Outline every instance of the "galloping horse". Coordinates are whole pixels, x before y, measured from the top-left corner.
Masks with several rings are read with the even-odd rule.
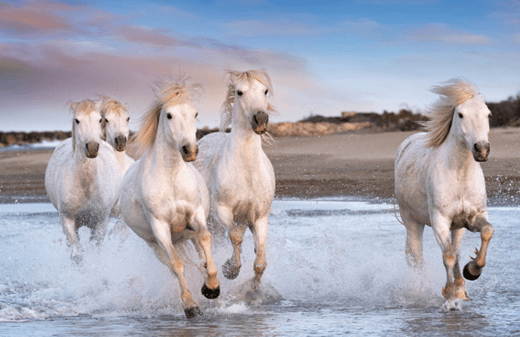
[[[210,191],[211,206],[210,211],[211,221],[229,230],[229,237],[233,246],[233,255],[223,266],[224,277],[232,280],[238,276],[241,266],[240,252],[244,233],[248,227],[254,235],[256,258],[254,264],[255,276],[252,289],[257,290],[262,275],[267,265],[265,249],[268,229],[268,220],[275,189],[275,177],[272,165],[262,148],[262,136],[267,130],[269,114],[274,111],[268,99],[273,87],[266,71],[253,70],[244,72],[229,71],[228,89],[221,117],[220,132],[209,134],[199,141],[199,156],[195,163],[202,175]],[[231,134],[226,134],[225,130],[231,124]]]
[[[193,87],[181,82],[166,84],[158,93],[158,97],[144,117],[142,125],[136,135],[135,143],[139,148],[140,159],[133,164],[125,175],[121,192],[121,210],[124,220],[131,229],[151,247],[160,261],[169,267],[172,272],[178,279],[181,289],[181,296],[186,317],[191,318],[201,313],[187,286],[184,274],[184,266],[181,256],[185,250],[181,246],[191,239],[204,263],[203,268],[207,274],[202,290],[203,295],[211,299],[218,297],[220,292],[217,270],[214,264],[211,253],[211,236],[207,228],[206,218],[209,208],[209,193],[203,179],[198,171],[189,163],[197,158],[196,129],[196,119],[197,113],[190,101],[190,92]]]
[[[121,176],[123,177],[128,168],[133,164],[134,160],[125,153],[126,146],[129,136],[129,121],[130,119],[127,106],[123,106],[119,101],[106,96],[102,98],[102,103],[101,112],[103,120],[102,124],[103,128],[104,136],[107,142],[113,147],[121,169]]]
[[[469,300],[459,266],[461,242],[466,229],[481,232],[481,248],[476,250],[476,256],[464,267],[463,274],[466,279],[474,280],[479,277],[484,266],[488,244],[495,230],[488,221],[486,192],[483,172],[479,163],[487,160],[490,150],[488,138],[490,112],[476,88],[468,82],[456,79],[452,79],[441,86],[434,87],[432,91],[442,96],[430,111],[430,119],[425,125],[427,132],[414,134],[406,139],[398,148],[395,161],[395,193],[402,219],[407,231],[406,248],[407,262],[413,267],[423,267],[422,244],[424,224],[432,227],[436,239],[442,251],[443,262],[447,272],[447,281],[442,293],[447,300],[443,307],[452,310],[460,306],[458,299]]]
[[[100,113],[100,103],[88,99],[80,102],[71,104],[71,109],[73,113],[72,128],[72,137],[59,143],[54,152],[47,166],[45,177],[45,187],[50,200],[59,213],[64,232],[67,238],[69,246],[72,246],[74,258],[81,259],[80,250],[77,234],[79,227],[86,226],[92,229],[91,239],[97,239],[98,243],[102,240],[105,234],[110,212],[118,200],[121,181],[120,171],[116,156],[110,145],[101,139],[102,133],[102,117]]]
[[[128,169],[135,161],[125,153],[127,143],[129,136],[129,121],[130,119],[127,106],[123,106],[120,102],[112,98],[103,95],[102,100],[101,113],[103,120],[102,124],[103,130],[103,135],[106,141],[113,147],[120,167],[121,177],[122,179]],[[118,202],[112,210],[111,215],[119,218],[116,224],[109,234],[116,232],[126,232],[126,226],[120,218],[120,202]]]

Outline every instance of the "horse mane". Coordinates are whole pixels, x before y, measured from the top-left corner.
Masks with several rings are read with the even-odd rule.
[[[105,118],[108,111],[113,112],[117,115],[120,116],[127,112],[128,108],[127,106],[122,104],[117,100],[107,96],[101,96],[102,105],[101,107],[101,111],[100,111],[103,118]]]
[[[100,97],[101,103],[101,108],[100,112],[103,119],[102,124],[102,139],[106,142],[106,116],[108,112],[112,112],[118,116],[122,116],[128,109],[127,105],[123,105],[117,100],[108,96],[103,95]]]
[[[143,153],[155,143],[161,113],[163,109],[172,106],[186,103],[191,101],[192,93],[201,86],[197,84],[187,84],[188,78],[181,77],[181,78],[164,83],[156,83],[156,88],[154,91],[156,97],[154,101],[150,106],[148,110],[141,119],[141,125],[138,131],[132,136],[131,141],[132,146],[135,147],[135,152],[136,158],[141,157]]]
[[[237,83],[246,81],[250,83],[255,80],[258,81],[268,88],[269,92],[273,95],[273,90],[270,77],[265,70],[250,70],[245,72],[233,71],[228,71],[226,75],[228,76],[228,88],[225,100],[222,105],[221,120],[219,131],[222,132],[226,132],[226,128],[231,125],[232,119],[233,103],[234,105],[236,87]],[[276,112],[273,106],[268,102],[267,110],[268,113],[272,113]]]
[[[429,120],[420,124],[427,132],[426,136],[428,143],[428,147],[438,147],[445,141],[451,128],[454,113],[457,106],[474,97],[480,95],[477,89],[473,84],[466,80],[456,78],[443,82],[443,85],[434,86],[431,91],[440,95],[439,100],[430,107],[428,114]]]
[[[93,111],[100,111],[100,103],[90,99],[86,99],[78,102],[70,102],[70,109],[73,117],[79,114],[89,114]],[[71,134],[72,142],[72,150],[74,153],[76,144],[75,135],[75,126],[76,124],[74,118],[72,120],[72,130]]]

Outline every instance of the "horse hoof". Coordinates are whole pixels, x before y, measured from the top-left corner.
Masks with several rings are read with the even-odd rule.
[[[465,279],[472,281],[477,280],[480,276],[480,274],[474,275],[470,273],[469,268],[469,262],[468,265],[467,263],[463,269],[463,275]]]
[[[224,276],[228,279],[232,280],[237,278],[239,274],[239,269],[235,268],[230,261],[229,259],[223,266],[222,269]]]
[[[191,319],[197,316],[201,316],[203,314],[199,307],[197,306],[193,306],[195,307],[191,307],[184,309],[185,314],[187,319]]]
[[[201,291],[204,296],[209,299],[215,299],[219,297],[220,293],[220,286],[216,287],[218,288],[212,289],[208,288],[204,282]]]

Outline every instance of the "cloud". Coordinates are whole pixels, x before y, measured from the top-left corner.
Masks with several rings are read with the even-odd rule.
[[[0,6],[0,31],[9,36],[27,38],[25,37],[72,36],[85,36],[94,34],[89,30],[105,31],[107,27],[111,27],[114,20],[121,17],[105,11],[90,7],[81,3],[73,3],[71,4],[52,1],[44,1],[38,0],[22,2],[19,6],[15,6],[5,3]]]
[[[170,51],[164,55],[147,53],[143,55],[100,48],[93,42],[78,43],[66,40],[57,40],[42,44],[24,43],[0,44],[0,125],[7,127],[17,120],[31,123],[40,129],[69,129],[69,120],[66,114],[66,102],[104,94],[114,96],[129,104],[131,114],[135,116],[144,112],[153,99],[152,83],[183,70],[195,82],[203,85],[203,93],[195,104],[200,111],[201,125],[218,126],[220,107],[226,92],[225,70],[242,70],[265,68],[273,79],[277,107],[283,120],[291,119],[294,109],[295,94],[286,94],[291,92],[306,96],[309,101],[326,92],[305,69],[305,63],[301,58],[275,51],[242,48],[235,46],[217,46],[211,40],[186,48],[182,52]],[[303,109],[296,114],[308,113]],[[12,111],[16,111],[16,118],[12,117]],[[38,111],[37,116],[31,115]],[[283,88],[279,93],[277,88]]]
[[[30,3],[26,6],[20,7],[14,7],[8,4],[4,4],[0,9],[0,27],[4,32],[11,36],[22,35],[22,36],[36,32],[41,33],[47,33],[63,31],[72,31],[72,27],[63,16],[53,13],[56,7],[36,2],[38,3]],[[68,7],[57,7],[61,9],[68,9]]]
[[[122,26],[117,28],[116,37],[121,38],[124,40],[136,43],[141,43],[159,46],[174,46],[178,45],[183,44],[181,40],[172,37],[166,34],[166,30],[153,29],[145,27],[137,26]]]
[[[284,19],[278,19],[275,21],[245,20],[227,22],[223,24],[223,25],[231,35],[249,37],[272,36],[283,36],[306,35],[315,35],[320,29],[318,27],[314,27],[310,25],[295,21]]]
[[[410,36],[411,39],[423,42],[438,42],[450,44],[467,45],[487,45],[492,44],[492,40],[488,37],[483,35],[476,35],[456,30],[450,29],[444,24],[430,24],[423,27],[416,29]]]
[[[379,23],[369,19],[360,19],[356,21],[344,21],[339,24],[339,30],[355,34],[364,37],[373,38],[381,35],[383,32],[388,31],[388,27],[385,26]]]

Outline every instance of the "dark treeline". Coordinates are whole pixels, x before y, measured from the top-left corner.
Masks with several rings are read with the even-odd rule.
[[[343,113],[338,117],[326,117],[318,115],[313,115],[302,120],[299,122],[319,123],[324,122],[337,124],[346,123],[355,123],[370,122],[373,131],[407,131],[419,129],[418,121],[426,121],[427,117],[419,113],[415,113],[411,110],[407,109],[402,109],[397,113],[384,111],[382,114],[376,113],[355,113],[357,112]],[[511,96],[507,99],[498,103],[490,102],[486,102],[491,112],[490,121],[490,127],[514,126],[520,127],[520,92],[515,97]],[[19,145],[35,143],[46,141],[64,140],[72,135],[70,131],[52,131],[47,132],[0,132],[0,147],[11,145]],[[197,138],[218,130],[217,128],[204,128],[197,131]]]
[[[428,119],[426,116],[408,109],[402,109],[397,113],[384,111],[382,114],[374,113],[345,113],[340,117],[326,117],[319,115],[313,115],[300,121],[305,122],[318,123],[325,122],[338,124],[346,122],[354,123],[359,122],[370,122],[374,127],[379,128],[384,131],[392,131],[397,130],[406,131],[418,129],[419,127],[418,121],[424,121]],[[519,128],[520,124],[520,93],[515,97],[511,96],[507,99],[498,103],[490,102],[485,102],[491,111],[490,122],[490,127],[514,126]]]
[[[487,103],[488,106],[491,112],[490,121],[490,127],[511,126],[520,126],[520,92],[515,97],[511,96],[506,100],[502,101],[498,103]]]
[[[418,113],[414,113],[410,110],[402,109],[397,113],[384,111],[382,114],[372,112],[368,113],[362,112],[345,112],[339,117],[326,117],[319,115],[310,116],[300,121],[301,122],[320,123],[324,122],[337,124],[346,123],[358,123],[369,122],[375,131],[409,131],[418,129],[419,127],[418,121],[424,121],[428,118]]]

